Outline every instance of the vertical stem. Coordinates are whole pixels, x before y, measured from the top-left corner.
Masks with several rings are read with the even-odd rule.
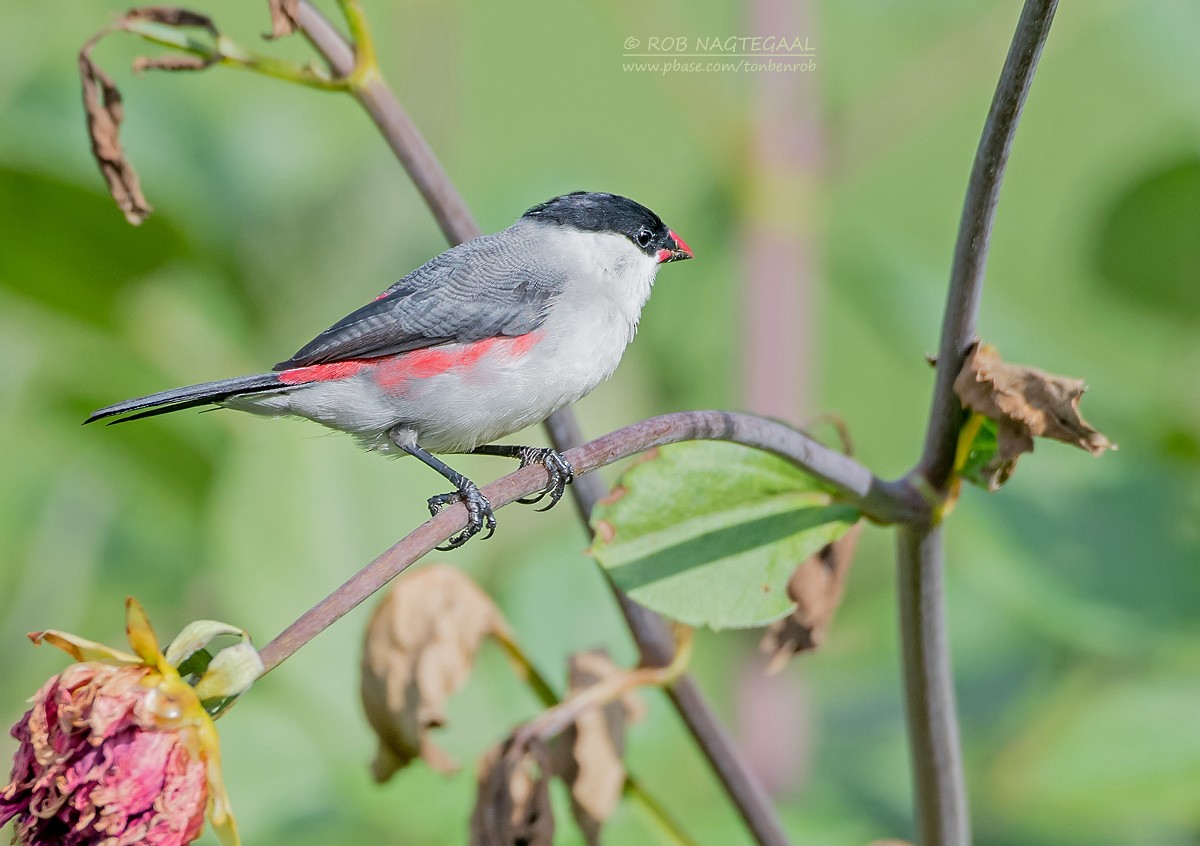
[[[668,691],[671,700],[682,717],[693,737],[705,752],[712,767],[725,786],[758,844],[765,846],[788,846],[789,841],[772,807],[770,798],[756,777],[749,772],[741,755],[727,731],[708,706],[693,678],[685,674]]]
[[[959,741],[959,735],[945,619],[942,525],[926,526],[904,525],[897,528],[898,593],[909,741],[913,757],[912,762],[918,842],[924,846],[963,846],[970,842],[969,816]]]
[[[939,348],[935,390],[923,454],[909,478],[934,495],[945,497],[953,473],[962,408],[952,386],[975,334],[986,260],[999,192],[1016,127],[1057,6],[1057,0],[1026,0],[996,89],[975,158],[960,221]],[[898,528],[897,545],[899,618],[904,664],[905,695],[914,784],[917,827],[923,846],[967,846],[971,840],[946,627],[943,589],[944,555],[941,516],[930,522],[914,522]]]

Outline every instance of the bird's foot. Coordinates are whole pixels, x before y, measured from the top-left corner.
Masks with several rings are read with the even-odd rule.
[[[552,449],[530,447],[521,451],[521,468],[537,464],[545,468],[549,477],[547,486],[538,494],[517,500],[523,504],[536,504],[549,495],[550,503],[537,511],[547,511],[559,502],[564,494],[567,485],[573,481],[575,470],[562,454]]]
[[[488,539],[493,535],[496,527],[496,521],[492,507],[474,483],[464,479],[459,491],[437,495],[430,498],[428,504],[431,515],[435,516],[446,506],[460,501],[466,506],[468,513],[468,525],[462,532],[451,537],[444,546],[436,547],[441,551],[449,551],[460,547],[477,534],[486,526],[487,532],[482,539]]]

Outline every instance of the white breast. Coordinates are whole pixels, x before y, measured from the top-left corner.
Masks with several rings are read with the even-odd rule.
[[[612,375],[634,334],[659,264],[636,249],[628,240],[618,235],[574,232],[560,229],[552,233],[545,250],[560,267],[573,268],[561,293],[552,300],[541,328],[542,338],[525,355],[513,360],[500,355],[480,363],[485,366],[471,374],[445,374],[429,381],[425,411],[435,410],[416,426],[419,442],[434,451],[463,451],[543,421],[555,411],[583,397]]]

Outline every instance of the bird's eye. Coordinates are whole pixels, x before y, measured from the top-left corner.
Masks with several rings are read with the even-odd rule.
[[[635,237],[635,240],[638,246],[644,249],[648,247],[652,240],[653,236],[651,232],[647,229],[644,228],[639,230]]]

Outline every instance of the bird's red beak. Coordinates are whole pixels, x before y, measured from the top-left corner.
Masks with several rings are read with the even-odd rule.
[[[680,260],[689,259],[694,257],[693,251],[677,234],[668,229],[668,234],[675,246],[674,249],[662,249],[658,251],[657,258],[660,263]]]

